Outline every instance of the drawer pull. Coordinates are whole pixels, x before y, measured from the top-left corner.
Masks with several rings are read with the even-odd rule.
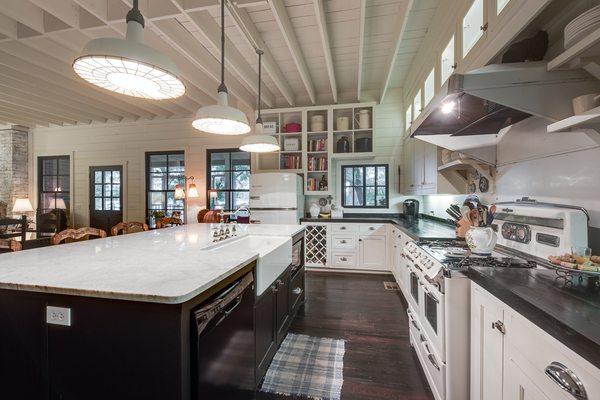
[[[348,242],[345,240],[340,240],[341,245],[342,244],[346,244]]]
[[[377,228],[371,226],[370,228],[369,226],[369,230],[373,231]]]
[[[506,328],[503,322],[498,320],[492,323],[492,329],[496,329],[502,333],[503,335],[506,334]]]
[[[280,286],[284,284],[284,283],[281,279],[277,279],[277,280],[276,282],[278,286]]]
[[[345,257],[340,257],[340,261],[344,261],[343,262],[347,261],[347,258]]]
[[[545,368],[545,374],[559,386],[570,394],[575,398],[584,400],[588,399],[583,383],[581,381],[573,371],[561,363],[555,361]]]
[[[341,230],[346,230],[346,227],[345,226],[341,226],[340,229]]]
[[[427,357],[431,364],[439,371],[440,369],[440,367],[435,358],[435,357],[429,348],[426,342],[426,339],[422,336],[421,335],[421,339],[423,343],[425,349],[427,353]]]
[[[275,293],[279,291],[279,289],[274,285],[272,285],[271,288],[272,292]]]
[[[304,291],[299,287],[297,287],[293,289],[293,294],[298,295],[299,295]]]

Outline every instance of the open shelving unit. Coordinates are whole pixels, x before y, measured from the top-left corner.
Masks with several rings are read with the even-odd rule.
[[[333,127],[332,131],[333,143],[332,157],[339,159],[369,158],[374,156],[374,123],[373,113],[374,109],[372,105],[359,104],[355,105],[343,105],[337,106],[332,110],[333,118]],[[346,152],[343,145],[337,145],[345,139],[348,143]],[[361,115],[364,115],[361,122]]]
[[[280,151],[272,153],[260,153],[254,155],[253,172],[272,172],[276,171],[297,173],[304,175],[304,187],[306,195],[322,196],[331,194],[332,190],[331,184],[334,159],[361,159],[374,157],[375,136],[373,123],[374,119],[375,103],[351,104],[302,107],[294,108],[262,110],[262,118],[265,125],[270,123],[274,128],[270,131],[265,129],[264,133],[272,135],[276,138],[281,147]],[[342,134],[348,135],[350,146],[348,153],[335,153],[335,146]],[[347,117],[348,125],[346,130],[336,130],[338,117]],[[286,132],[286,125],[290,123],[299,123],[301,127],[300,132]],[[368,113],[368,126],[364,116],[362,126],[355,120],[354,115],[361,112]],[[297,146],[289,140],[298,141]]]

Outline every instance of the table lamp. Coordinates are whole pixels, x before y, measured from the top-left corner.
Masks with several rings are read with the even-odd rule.
[[[21,214],[21,217],[24,229],[27,230],[28,226],[27,215],[24,213],[33,212],[34,210],[29,199],[27,198],[16,198],[15,202],[12,210],[13,214]]]

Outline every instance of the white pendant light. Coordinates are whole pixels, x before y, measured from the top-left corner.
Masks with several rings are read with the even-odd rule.
[[[255,133],[244,138],[240,147],[239,147],[242,151],[259,153],[272,152],[280,150],[280,147],[275,137],[263,134],[263,126],[261,116],[261,57],[264,52],[259,49],[255,49],[259,57],[258,72],[258,93],[257,118],[255,128]]]
[[[226,0],[221,0],[221,82],[218,89],[218,104],[200,108],[196,114],[196,118],[192,124],[195,129],[208,133],[224,135],[239,135],[248,133],[251,129],[246,116],[242,111],[228,105],[228,98],[227,89],[224,82],[225,54],[225,49],[224,4]]]
[[[185,87],[182,81],[177,77],[179,70],[171,60],[161,53],[144,43],[143,37],[144,19],[138,8],[138,0],[134,0],[133,7],[127,14],[127,30],[125,39],[109,38],[100,38],[92,40],[85,46],[80,57],[73,62],[73,69],[82,78],[95,85],[111,91],[135,97],[151,99],[167,99],[181,97],[185,92]]]

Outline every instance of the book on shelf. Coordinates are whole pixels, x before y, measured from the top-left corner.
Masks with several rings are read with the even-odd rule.
[[[308,160],[307,167],[308,171],[327,171],[328,169],[328,161],[327,157],[309,157]]]
[[[301,169],[302,167],[301,155],[281,155],[280,162],[280,169]]]
[[[319,177],[308,177],[306,181],[306,190],[309,191],[327,191],[328,189],[328,184],[326,175],[322,175],[319,179]]]
[[[308,151],[326,151],[327,149],[327,139],[323,138],[324,139],[313,139],[309,140],[308,145]]]

